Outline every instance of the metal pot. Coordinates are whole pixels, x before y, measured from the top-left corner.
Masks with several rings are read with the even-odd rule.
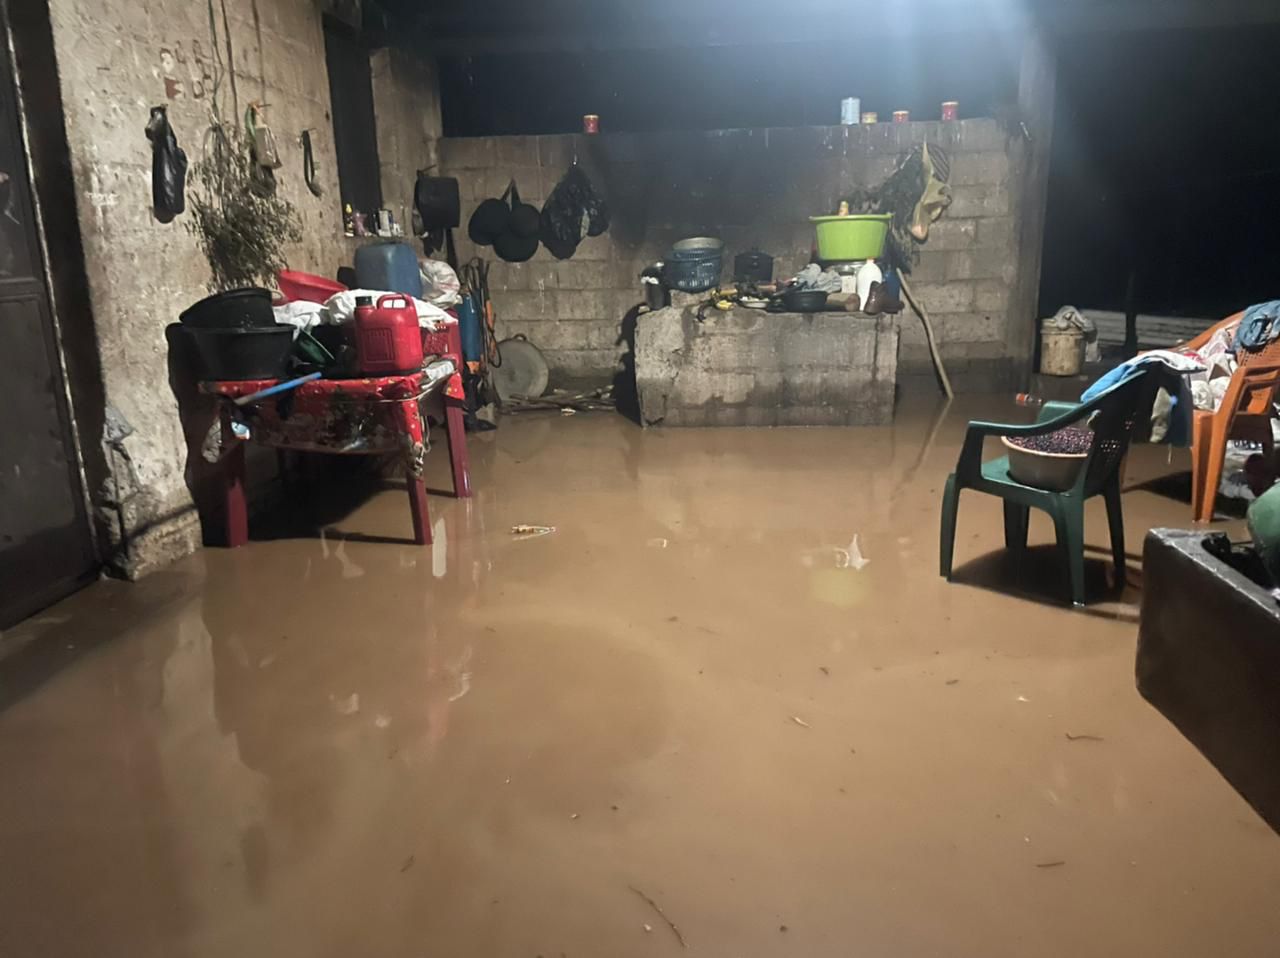
[[[801,289],[794,287],[789,287],[779,297],[785,310],[793,312],[816,312],[824,309],[829,295],[826,291],[814,289]]]
[[[772,281],[773,275],[773,258],[756,247],[751,250],[737,255],[734,259],[734,276],[735,282],[746,283],[767,283]]]

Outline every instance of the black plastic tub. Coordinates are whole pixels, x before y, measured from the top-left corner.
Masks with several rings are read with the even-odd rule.
[[[281,324],[266,327],[224,329],[191,327],[185,328],[193,343],[197,378],[204,380],[248,380],[280,378],[286,374],[293,345],[293,326]]]
[[[686,292],[700,292],[717,287],[722,273],[724,241],[711,237],[695,237],[675,243],[664,264],[664,279],[667,286]]]
[[[207,329],[257,328],[270,327],[275,324],[271,293],[268,289],[249,287],[214,294],[199,301],[180,314],[179,319],[184,326]]]

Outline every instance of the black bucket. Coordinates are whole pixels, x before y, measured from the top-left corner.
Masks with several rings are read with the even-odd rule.
[[[289,358],[293,347],[294,327],[281,324],[268,327],[223,329],[215,328],[187,327],[187,332],[193,342],[196,362],[196,377],[201,380],[253,380],[282,378],[288,371]]]
[[[184,326],[207,329],[220,329],[270,327],[275,324],[271,292],[262,288],[251,287],[216,293],[199,301],[180,314],[179,319]]]

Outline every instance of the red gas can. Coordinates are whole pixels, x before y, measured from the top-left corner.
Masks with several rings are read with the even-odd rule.
[[[387,294],[379,298],[375,307],[370,297],[358,297],[355,313],[356,340],[358,361],[362,374],[371,376],[390,375],[414,372],[420,368],[423,360],[423,342],[415,305],[409,297],[399,294]]]

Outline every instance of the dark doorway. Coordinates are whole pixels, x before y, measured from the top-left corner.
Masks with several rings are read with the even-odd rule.
[[[41,248],[38,239],[6,27],[0,28],[0,174],[0,629],[74,590],[93,573],[96,563],[74,445]]]

